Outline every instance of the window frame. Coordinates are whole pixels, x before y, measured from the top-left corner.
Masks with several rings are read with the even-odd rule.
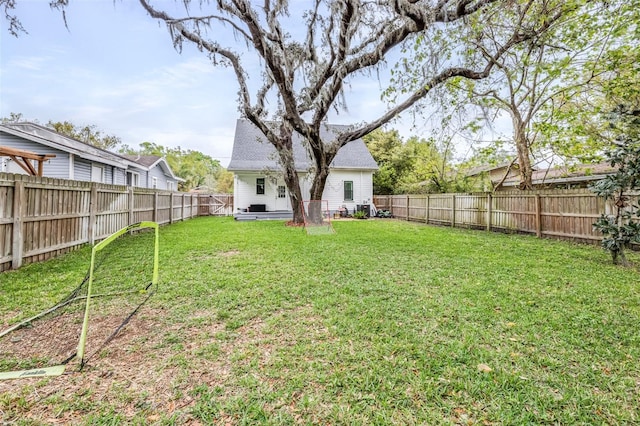
[[[131,171],[127,171],[126,174],[126,178],[128,186],[137,187],[141,186],[140,185],[140,173]]]
[[[345,180],[344,182],[343,180],[343,197],[344,201],[353,201],[354,199],[354,188],[353,181],[349,181]],[[348,184],[351,185],[349,189],[347,188]]]
[[[263,177],[258,177],[260,178],[256,178],[256,195],[265,195],[266,185],[266,179]]]
[[[104,165],[99,164],[95,163],[91,163],[91,171],[90,178],[91,182],[104,183],[105,183],[106,174]],[[97,177],[96,174],[100,174]]]

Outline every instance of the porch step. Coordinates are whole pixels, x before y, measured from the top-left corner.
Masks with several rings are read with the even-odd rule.
[[[270,212],[239,212],[234,214],[234,219],[240,221],[268,220],[292,220],[294,214],[290,211],[272,211]]]

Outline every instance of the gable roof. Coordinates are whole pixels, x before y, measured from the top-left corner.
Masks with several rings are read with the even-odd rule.
[[[535,170],[532,175],[532,184],[537,185],[567,183],[590,182],[599,180],[616,172],[617,168],[607,163],[598,163],[596,164],[584,164],[578,165],[572,168],[564,167],[558,167],[541,170]],[[507,178],[502,186],[517,186],[519,183],[519,177]]]
[[[56,149],[74,154],[86,159],[114,166],[120,166],[127,165],[128,161],[119,155],[63,135],[53,130],[37,124],[29,122],[20,122],[18,123],[10,123],[0,124],[0,130],[13,135]]]
[[[125,155],[117,154],[69,137],[59,133],[52,129],[30,122],[18,122],[16,123],[6,123],[0,124],[0,130],[5,132],[52,148],[71,153],[85,159],[123,168],[135,167],[150,170],[158,164],[165,175],[179,181],[185,181],[175,175],[169,165],[163,157],[157,156]]]
[[[168,163],[163,157],[154,155],[142,155],[136,154],[132,155],[128,154],[121,154],[121,156],[147,169],[151,169],[158,165],[160,166],[164,174],[175,179],[179,181],[186,181],[183,179],[175,176]]]
[[[122,156],[136,163],[145,167],[152,167],[163,157],[152,155],[144,155],[132,154],[134,155],[126,154],[122,154]]]
[[[231,171],[249,171],[278,170],[282,169],[277,162],[277,155],[275,147],[269,142],[261,131],[247,119],[237,119],[235,135],[231,160],[227,169]],[[348,143],[339,150],[330,167],[338,169],[350,169],[377,170],[378,166],[361,138]],[[311,163],[306,150],[303,145],[301,136],[294,132],[293,136],[293,147],[295,164],[298,171],[305,171],[310,168]],[[323,125],[321,136],[324,141],[330,141],[343,130],[347,130],[348,126],[340,125]]]

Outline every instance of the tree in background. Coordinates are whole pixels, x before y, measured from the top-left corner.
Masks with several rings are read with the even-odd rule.
[[[46,125],[59,133],[80,141],[97,147],[106,150],[116,150],[122,143],[121,139],[117,136],[105,134],[94,125],[90,125],[78,126],[68,121],[58,122],[49,121]]]
[[[121,139],[114,135],[109,135],[104,133],[95,125],[76,125],[68,121],[60,122],[56,122],[49,120],[45,126],[50,128],[61,134],[71,138],[97,147],[106,150],[114,150],[122,145]],[[10,112],[9,117],[4,117],[0,119],[1,123],[15,123],[25,121],[23,113]],[[40,122],[37,120],[29,120],[35,123]]]
[[[184,182],[179,182],[178,189],[182,191],[188,191],[195,188],[205,186],[208,188],[215,188],[218,179],[223,170],[218,160],[213,159],[213,158],[198,151],[190,150],[184,150],[179,147],[173,148],[169,148],[150,142],[143,142],[138,149],[133,149],[127,146],[122,148],[120,152],[124,154],[135,155],[152,155],[165,158],[167,162],[175,174],[184,180]]]
[[[594,228],[605,234],[601,245],[610,252],[614,264],[630,266],[625,254],[625,249],[632,243],[640,243],[640,206],[631,202],[631,193],[640,190],[640,108],[629,107],[628,105],[619,105],[611,115],[610,132],[616,135],[614,142],[605,151],[606,158],[613,167],[617,167],[617,172],[604,178],[591,186],[592,191],[608,200],[613,202],[615,214],[603,214],[594,224]]]
[[[594,82],[598,76],[598,68],[607,52],[623,44],[629,46],[638,43],[628,38],[634,25],[629,25],[629,12],[638,8],[637,1],[635,6],[621,1],[579,1],[561,17],[553,22],[548,31],[533,36],[496,58],[494,72],[486,79],[475,80],[455,78],[449,80],[440,92],[440,114],[447,116],[454,110],[462,110],[467,117],[467,121],[479,134],[490,127],[499,132],[506,128],[510,130],[510,150],[517,159],[521,189],[531,189],[533,168],[536,162],[549,162],[559,157],[564,161],[592,161],[595,157],[602,142],[592,140],[590,144],[574,142],[567,145],[564,135],[548,131],[556,111],[552,107],[554,100],[572,99],[581,93],[592,93]],[[462,32],[458,35],[481,50],[491,48],[504,37],[504,32],[519,22],[522,17],[506,8],[500,18],[501,25],[470,25],[471,31]],[[419,40],[411,57],[420,57],[433,50],[433,40]],[[545,21],[558,4],[550,0],[541,2],[539,19]],[[461,55],[472,65],[478,60],[475,50],[451,51],[450,55]],[[422,70],[415,70],[397,80],[412,84],[411,78]]]
[[[434,138],[425,139],[412,136],[405,143],[396,130],[385,131],[378,129],[363,138],[372,155],[378,164],[379,169],[373,176],[374,193],[379,195],[400,194],[438,193],[449,192],[466,189],[464,182],[458,179],[451,165],[452,155],[451,147],[448,143],[438,144]]]
[[[213,188],[214,192],[222,194],[232,194],[234,191],[234,174],[231,172],[221,167],[216,176],[215,185]]]
[[[546,106],[544,111],[548,118],[542,130],[548,139],[555,138],[555,145],[566,152],[587,152],[590,147],[612,144],[616,137],[611,133],[610,112],[622,105],[626,105],[632,109],[640,109],[640,43],[640,0],[633,0],[619,9],[622,30],[616,34],[617,41],[614,47],[602,53],[596,62],[588,65],[587,69],[593,73],[588,90],[575,93],[573,97],[561,96],[554,97]]]
[[[373,188],[374,194],[381,195],[387,195],[396,193],[398,185],[399,175],[403,174],[406,167],[400,156],[402,148],[402,139],[396,130],[385,131],[381,129],[377,129],[362,138],[380,169],[373,174]]]
[[[20,113],[11,112],[9,116],[10,117],[4,117],[0,119],[0,122],[5,123],[13,123],[23,121],[23,115],[24,114]]]

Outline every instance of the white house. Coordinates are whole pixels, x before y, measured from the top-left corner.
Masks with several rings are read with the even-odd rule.
[[[292,212],[289,194],[283,178],[281,168],[278,164],[276,150],[259,129],[246,119],[237,120],[232,158],[227,170],[234,172],[234,211],[239,212],[245,210],[275,212]],[[358,205],[371,205],[373,198],[373,188],[372,177],[378,166],[361,138],[347,144],[339,150],[330,167],[330,173],[326,183],[322,199],[328,201],[328,207],[331,213],[345,207],[352,213]],[[308,201],[312,182],[308,171],[311,165],[309,157],[300,136],[294,133],[293,139],[295,164],[299,174],[303,197]],[[347,126],[326,125],[322,136],[324,141],[330,141],[334,135]]]

